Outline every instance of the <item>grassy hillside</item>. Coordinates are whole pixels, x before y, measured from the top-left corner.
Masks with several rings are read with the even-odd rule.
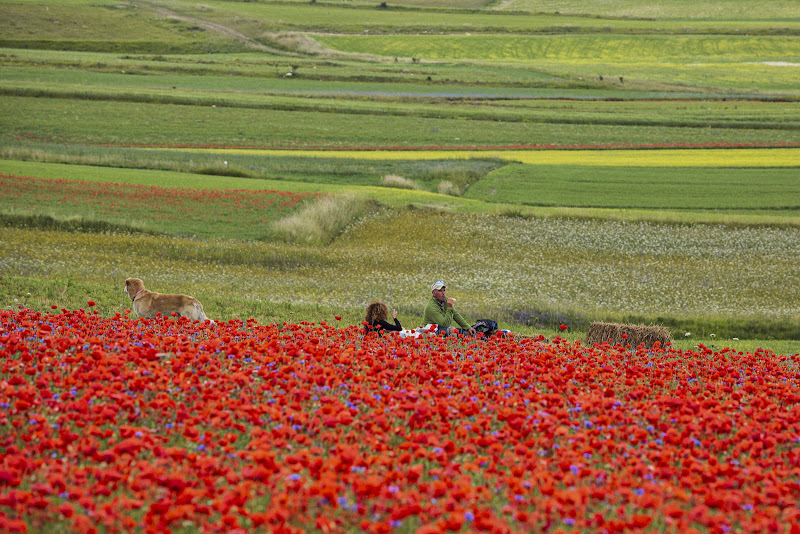
[[[162,287],[184,287],[203,296],[218,319],[249,315],[266,320],[303,320],[337,312],[356,323],[367,300],[381,297],[400,309],[405,323],[416,321],[429,279],[447,277],[470,317],[493,316],[523,333],[547,332],[565,322],[577,338],[593,319],[667,324],[677,334],[797,339],[800,297],[786,281],[796,279],[798,211],[795,175],[800,164],[800,123],[797,113],[800,22],[791,3],[725,2],[725,9],[675,0],[644,7],[640,2],[416,1],[380,4],[364,2],[101,2],[49,0],[0,2],[0,158],[4,263],[0,264],[3,303],[31,291],[30,305],[42,306],[55,296],[63,305],[78,306],[95,287],[109,313],[127,304],[118,299],[119,279],[136,273]]]

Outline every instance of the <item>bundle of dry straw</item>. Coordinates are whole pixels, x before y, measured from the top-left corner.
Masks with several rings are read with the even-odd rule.
[[[607,342],[613,345],[619,343],[624,345],[628,344],[633,347],[637,347],[643,343],[648,348],[652,348],[656,341],[663,347],[673,342],[672,336],[666,328],[659,326],[634,325],[611,323],[593,322],[588,331],[585,343],[589,345],[596,343],[602,343]],[[627,339],[623,338],[623,334],[627,334]]]

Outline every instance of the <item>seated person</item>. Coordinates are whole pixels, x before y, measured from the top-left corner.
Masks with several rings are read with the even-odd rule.
[[[437,280],[431,287],[432,297],[425,307],[423,319],[425,323],[437,325],[437,333],[453,334],[457,333],[475,335],[475,331],[458,312],[453,309],[454,298],[447,298],[446,293],[446,287],[443,281]],[[458,324],[458,328],[453,325],[454,322]]]
[[[381,332],[384,331],[402,331],[403,329],[397,318],[397,311],[392,309],[392,316],[394,320],[394,325],[387,322],[389,310],[386,304],[377,301],[372,303],[366,308],[365,327],[366,333],[373,331]]]

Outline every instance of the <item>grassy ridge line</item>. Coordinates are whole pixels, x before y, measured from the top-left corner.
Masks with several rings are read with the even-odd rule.
[[[668,210],[659,210],[522,206],[516,204],[494,203],[421,191],[369,186],[328,185],[319,183],[200,175],[175,172],[29,162],[0,160],[0,172],[24,176],[112,183],[125,183],[169,187],[266,190],[339,194],[350,194],[373,199],[388,206],[401,207],[412,206],[464,213],[507,215],[530,217],[543,217],[635,221],[675,224],[703,223],[743,227],[748,226],[800,227],[800,220],[768,215],[735,215],[728,213],[679,213]]]
[[[457,159],[490,158],[529,164],[546,165],[576,165],[658,167],[727,167],[731,168],[752,167],[800,167],[800,149],[790,148],[669,149],[647,150],[560,150],[555,148],[546,150],[416,150],[264,150],[196,148],[186,150],[205,153],[255,153],[272,156],[338,157],[342,158],[411,160],[418,159]]]
[[[120,168],[111,168],[83,165],[70,165],[4,160],[0,160],[0,171],[7,174],[26,175],[46,178],[98,182],[134,184],[167,187],[177,187],[197,189],[226,189],[271,190],[326,193],[340,192],[343,187],[316,183],[282,181],[284,180],[260,180],[223,176],[212,176],[166,171]]]

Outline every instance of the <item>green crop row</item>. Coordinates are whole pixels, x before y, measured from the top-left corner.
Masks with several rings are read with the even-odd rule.
[[[416,57],[436,61],[482,61],[496,63],[526,63],[552,75],[568,75],[616,84],[657,89],[661,86],[686,87],[729,87],[743,90],[759,87],[763,90],[791,91],[796,88],[795,64],[800,60],[800,47],[796,38],[787,36],[729,36],[709,35],[687,36],[627,36],[594,34],[589,35],[516,36],[508,35],[321,35],[314,37],[324,45],[348,53],[369,53],[386,57]]]
[[[675,19],[730,20],[742,21],[751,20],[776,20],[796,18],[797,11],[795,2],[791,0],[725,0],[725,2],[699,2],[695,0],[664,0],[654,3],[637,0],[618,0],[588,3],[582,0],[509,0],[503,3],[503,9],[519,11],[539,11],[548,13],[559,12],[563,14],[586,14],[603,17],[617,17],[647,19]]]
[[[484,36],[480,35],[410,35],[322,35],[316,38],[330,47],[350,52],[369,53],[386,56],[413,56],[436,60],[470,60],[535,62],[542,61],[593,61],[597,63],[655,63],[682,64],[700,61],[712,62],[781,61],[792,61],[800,58],[800,46],[795,38],[787,36],[721,36],[717,35],[683,36],[622,36],[600,35],[519,36],[503,35]]]
[[[800,129],[795,102],[777,101],[730,100],[664,101],[642,100],[610,101],[601,99],[555,100],[536,99],[530,92],[503,90],[489,98],[476,91],[466,92],[458,99],[446,98],[462,90],[455,86],[392,85],[372,83],[354,87],[330,82],[296,80],[290,87],[285,80],[227,76],[172,75],[142,75],[123,73],[92,72],[58,69],[0,67],[0,90],[8,95],[44,98],[75,98],[84,100],[227,107],[287,111],[312,111],[323,113],[479,120],[506,122],[537,122],[553,124],[613,124],[623,126],[664,126],[671,127]],[[380,100],[365,100],[358,95],[366,93],[381,95]]]
[[[655,3],[649,3],[638,0],[618,0],[598,2],[587,2],[583,0],[509,0],[499,3],[488,0],[397,0],[386,4],[394,7],[401,6],[427,8],[452,11],[457,10],[467,10],[473,13],[485,9],[492,12],[542,14],[615,19],[666,20],[737,21],[777,21],[795,18],[797,13],[795,2],[791,0],[727,0],[723,3],[705,2],[698,2],[694,0],[665,0]],[[375,8],[375,2],[368,0],[355,0],[347,5],[357,5]],[[316,4],[342,6],[341,1],[333,0],[317,0]],[[308,4],[308,0],[278,0],[281,4],[289,3]]]
[[[514,164],[491,172],[471,187],[466,196],[470,198],[506,203],[517,203],[550,206],[592,207],[626,209],[706,210],[742,211],[767,210],[777,214],[784,210],[795,218],[800,212],[800,184],[797,179],[798,168],[777,169],[773,168],[753,169],[614,167],[555,165],[530,165]]]
[[[418,33],[468,32],[527,33],[582,32],[649,33],[684,33],[737,32],[758,33],[782,31],[797,31],[798,25],[788,10],[778,14],[783,20],[773,20],[750,17],[746,19],[721,17],[713,21],[680,17],[673,19],[655,20],[623,18],[601,18],[589,16],[534,13],[507,13],[497,10],[477,10],[473,11],[438,9],[410,9],[387,2],[388,9],[378,9],[379,3],[370,4],[257,2],[215,2],[201,6],[188,2],[174,2],[170,7],[179,15],[193,17],[201,16],[225,25],[234,19],[250,36],[259,31],[278,31],[282,30],[347,33]]]
[[[153,52],[188,52],[201,53],[209,50],[220,51],[245,48],[229,37],[208,31],[196,23],[167,16],[154,10],[116,3],[86,5],[81,2],[53,2],[49,5],[29,2],[0,2],[0,46],[10,46],[16,48],[37,48],[57,50],[77,50],[114,52],[135,51],[142,53]]]
[[[142,169],[203,175],[202,183],[210,183],[214,176],[269,180],[273,189],[290,189],[295,186],[285,182],[315,183],[342,186],[380,186],[387,175],[401,176],[413,180],[425,190],[435,190],[441,180],[464,184],[473,183],[488,172],[507,163],[493,159],[439,159],[434,153],[427,159],[416,160],[376,159],[306,156],[292,153],[278,157],[272,152],[266,154],[256,151],[226,152],[150,149],[98,146],[68,146],[27,142],[17,142],[0,149],[0,158],[48,163],[93,166],[91,176],[103,173],[102,167],[112,168],[106,174],[116,176],[116,169]],[[60,177],[64,169],[34,167],[30,170],[17,168],[12,172],[33,172],[35,176]],[[246,180],[234,187],[244,188],[257,182]],[[181,183],[187,179],[185,174],[176,183]]]
[[[694,68],[709,67],[717,79],[728,71],[735,71],[730,77],[756,81],[750,91],[703,88],[699,90],[676,85],[673,80],[657,84],[631,84],[631,77],[644,79],[653,74],[679,74],[673,65],[625,64],[623,73],[630,76],[626,83],[619,82],[620,65],[604,65],[596,63],[552,62],[487,64],[472,62],[412,62],[413,58],[371,62],[316,57],[288,56],[283,57],[268,53],[204,54],[131,54],[17,49],[5,48],[0,56],[0,65],[33,68],[28,78],[45,82],[71,84],[83,73],[83,90],[88,91],[88,85],[112,86],[183,90],[185,87],[219,91],[238,90],[262,94],[341,95],[364,98],[369,97],[465,98],[614,99],[697,99],[740,98],[759,99],[791,97],[791,90],[775,95],[751,90],[770,82],[777,66],[753,64],[741,65],[704,63]],[[25,81],[25,70],[5,71],[2,78],[11,82]],[[92,77],[90,73],[108,73],[105,77]]]
[[[370,114],[329,111],[298,111],[186,105],[162,105],[146,103],[22,97],[7,96],[0,100],[0,144],[18,138],[72,144],[233,146],[310,148],[317,147],[473,147],[517,145],[592,146],[617,145],[724,144],[728,143],[773,144],[800,142],[800,129],[723,128],[631,125],[525,121],[503,121],[455,116],[448,118],[419,117],[376,113]]]

